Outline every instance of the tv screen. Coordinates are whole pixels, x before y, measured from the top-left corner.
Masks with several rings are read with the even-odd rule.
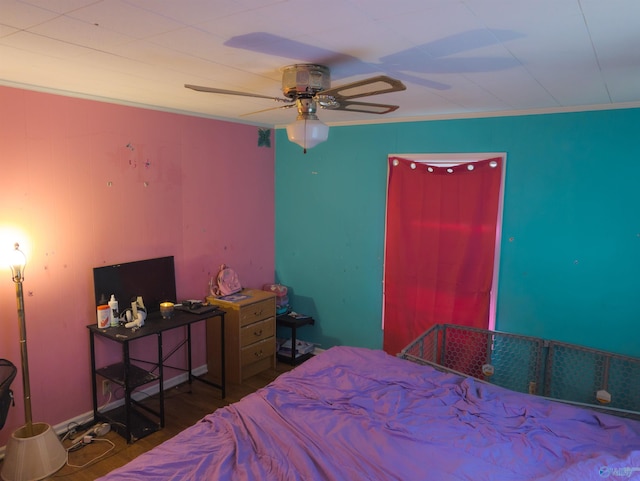
[[[107,304],[112,293],[118,301],[120,312],[131,306],[132,301],[136,300],[137,296],[142,296],[145,307],[148,313],[159,311],[159,303],[167,301],[176,303],[176,292],[174,256],[163,257],[93,268],[95,297],[96,305]]]

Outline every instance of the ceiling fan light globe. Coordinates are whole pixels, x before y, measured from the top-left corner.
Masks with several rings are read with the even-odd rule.
[[[329,127],[318,119],[298,119],[285,127],[290,141],[299,145],[304,149],[312,148],[328,139]]]

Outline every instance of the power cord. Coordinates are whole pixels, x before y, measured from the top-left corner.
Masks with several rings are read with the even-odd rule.
[[[102,406],[99,407],[98,411],[101,411],[111,402],[113,394],[111,388],[108,393],[108,397],[106,401],[104,402]]]
[[[66,464],[70,467],[79,469],[84,468],[102,458],[115,449],[115,444],[111,441],[107,439],[101,438],[96,438],[89,435],[85,435],[82,440],[76,443],[70,447],[67,451],[67,460]],[[94,442],[96,443],[100,442],[107,443],[109,446],[107,450],[82,465],[71,464],[69,460],[69,453]]]
[[[71,422],[67,425],[67,429],[64,435],[60,438],[61,442],[64,442],[67,438],[74,439],[80,426],[81,425],[76,422]]]
[[[82,448],[87,445],[91,443],[93,439],[93,437],[89,435],[85,435],[77,440],[68,448],[67,447],[67,452],[72,452],[80,450]]]
[[[91,438],[99,436],[103,436],[107,434],[111,429],[110,424],[106,423],[101,423],[95,425],[89,429],[84,432],[80,434],[76,433],[69,439],[73,442],[76,443],[78,440],[86,444],[90,443],[90,439],[86,437],[88,436]]]
[[[66,449],[67,457],[66,463],[69,467],[76,468],[83,468],[107,455],[109,453],[115,448],[115,444],[111,441],[107,439],[99,437],[107,434],[111,429],[111,425],[107,423],[101,423],[95,425],[84,433],[73,438],[73,443],[70,447]],[[105,451],[82,465],[76,465],[69,462],[69,453],[75,452],[94,442],[100,442],[107,443],[110,447]]]

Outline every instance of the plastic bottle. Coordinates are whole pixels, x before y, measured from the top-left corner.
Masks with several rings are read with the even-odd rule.
[[[110,310],[108,305],[98,305],[97,308],[97,326],[102,329],[106,328],[110,326]]]
[[[109,321],[110,327],[117,327],[119,324],[118,302],[115,298],[114,294],[112,294],[110,299],[108,303],[110,311],[109,316]]]

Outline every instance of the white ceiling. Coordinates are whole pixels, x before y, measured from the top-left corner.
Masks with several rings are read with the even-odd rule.
[[[197,92],[183,88],[186,83],[281,97],[281,67],[297,63],[319,63],[331,67],[333,86],[385,73],[402,81],[408,90],[358,100],[400,105],[397,111],[383,116],[342,111],[319,111],[320,119],[330,124],[499,114],[504,112],[557,111],[640,106],[640,0],[97,0],[0,0],[0,84],[126,103],[269,126],[280,126],[295,119],[295,109],[277,109],[250,115],[246,114],[280,105],[264,99]]]

